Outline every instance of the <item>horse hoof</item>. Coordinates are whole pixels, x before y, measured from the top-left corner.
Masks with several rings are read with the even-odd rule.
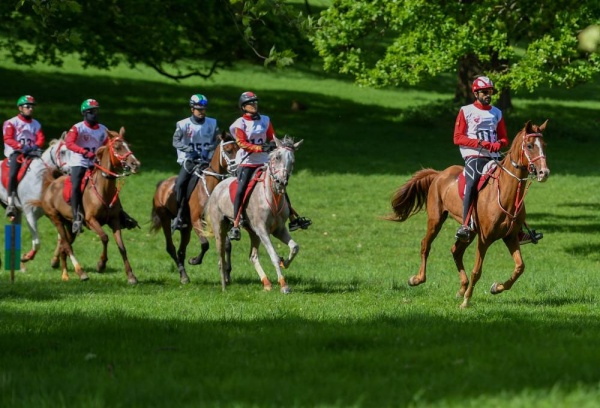
[[[270,285],[264,285],[263,288],[264,291],[270,292],[272,290],[272,286]]]
[[[138,282],[137,278],[133,277],[134,278],[128,278],[128,282],[130,285],[134,285],[138,284]]]
[[[198,257],[193,257],[188,260],[188,264],[193,265],[198,265],[202,263],[202,259]]]
[[[185,276],[186,277],[181,277],[180,279],[180,283],[182,284],[186,284],[190,283],[190,281],[189,277]]]
[[[85,281],[89,280],[89,276],[88,278],[87,274],[83,273],[80,276],[80,281]]]
[[[286,286],[281,288],[281,293],[284,294],[289,294],[291,293],[291,289],[288,287]]]
[[[55,269],[59,267],[59,259],[57,258],[52,258],[50,264],[51,268]]]
[[[417,277],[415,276],[411,276],[408,281],[408,285],[411,286],[417,286],[421,283],[417,281]]]
[[[494,282],[491,287],[490,289],[490,293],[494,295],[497,294],[501,293],[502,292],[498,290],[498,283],[496,282]]]

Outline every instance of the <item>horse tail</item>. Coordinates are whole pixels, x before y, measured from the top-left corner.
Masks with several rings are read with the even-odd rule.
[[[392,197],[391,204],[394,213],[384,218],[390,221],[403,222],[412,215],[418,213],[426,204],[429,189],[433,181],[438,176],[439,171],[429,168],[414,173],[410,180],[398,189]]]
[[[160,215],[158,214],[157,199],[156,197],[160,190],[161,185],[168,180],[162,180],[157,183],[156,188],[156,192],[153,198],[151,214],[151,221],[150,232],[156,233],[161,227],[162,223]]]

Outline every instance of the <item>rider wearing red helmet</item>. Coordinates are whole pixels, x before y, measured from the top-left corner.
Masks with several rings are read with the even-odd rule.
[[[479,76],[473,82],[472,89],[475,99],[474,103],[461,107],[455,123],[454,136],[454,144],[460,147],[460,151],[465,163],[465,179],[466,183],[463,204],[463,222],[456,232],[456,239],[466,242],[470,241],[473,229],[469,224],[471,212],[471,206],[477,194],[477,186],[485,165],[490,161],[500,159],[500,149],[509,145],[504,119],[501,110],[491,104],[492,95],[497,93],[493,83],[487,76]],[[544,236],[534,231],[530,235],[522,231],[519,235],[520,243],[536,242]]]
[[[228,235],[231,240],[240,240],[241,236],[239,226],[242,210],[242,199],[248,185],[256,169],[264,165],[268,160],[270,151],[274,149],[273,139],[275,132],[269,117],[258,113],[258,97],[252,92],[243,92],[239,98],[238,105],[244,114],[230,126],[230,133],[234,136],[239,147],[236,158],[238,166],[238,185],[234,202],[234,224]],[[307,229],[313,222],[309,219],[298,215],[293,208],[286,192],[285,196],[290,207],[290,217],[289,230],[294,231],[300,228]]]
[[[34,97],[29,95],[22,95],[17,102],[17,106],[19,111],[18,115],[4,122],[3,127],[3,136],[5,148],[4,153],[9,160],[9,178],[7,192],[7,198],[6,217],[13,217],[17,215],[14,203],[17,189],[17,176],[20,164],[17,160],[20,154],[29,157],[40,156],[42,147],[45,140],[41,125],[37,120],[33,119],[33,110],[36,104]]]

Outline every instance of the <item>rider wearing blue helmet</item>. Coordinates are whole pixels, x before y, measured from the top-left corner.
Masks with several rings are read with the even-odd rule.
[[[192,176],[194,167],[199,164],[201,168],[207,168],[218,143],[218,136],[220,132],[216,119],[205,116],[208,105],[208,100],[203,94],[193,94],[189,101],[191,116],[176,123],[176,127],[173,137],[173,145],[177,151],[177,161],[181,166],[175,186],[178,211],[176,216],[173,220],[171,226],[172,231],[179,230],[186,227],[189,216],[189,207],[187,203],[187,188]]]

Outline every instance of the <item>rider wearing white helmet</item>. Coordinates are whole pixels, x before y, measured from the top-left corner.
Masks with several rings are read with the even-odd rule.
[[[3,127],[3,136],[5,148],[4,153],[9,160],[9,178],[7,192],[7,198],[6,217],[13,217],[17,215],[14,203],[17,189],[17,176],[20,165],[17,159],[21,153],[26,157],[40,156],[42,147],[45,140],[41,125],[37,120],[33,119],[33,110],[36,104],[34,97],[30,95],[22,95],[17,102],[17,106],[19,111],[18,115],[4,122]]]
[[[473,82],[472,89],[475,99],[474,103],[461,107],[455,123],[454,136],[454,144],[459,146],[461,154],[465,162],[465,179],[466,183],[463,204],[463,222],[456,232],[456,238],[467,243],[471,238],[472,229],[469,225],[472,204],[477,194],[477,186],[485,165],[492,160],[498,160],[500,156],[499,150],[509,145],[504,118],[500,109],[491,105],[492,95],[497,93],[493,83],[487,76],[479,76]],[[530,242],[536,242],[544,236],[532,230],[530,235],[521,231],[519,238],[521,245]]]
[[[207,168],[218,144],[218,136],[220,132],[216,119],[205,116],[208,105],[208,100],[203,94],[193,94],[189,101],[191,116],[177,122],[172,144],[177,149],[177,161],[181,166],[175,186],[178,211],[176,216],[173,220],[171,226],[172,231],[184,228],[189,217],[189,208],[187,200],[187,188],[196,164],[200,164],[201,168]]]
[[[228,235],[231,240],[240,240],[241,235],[239,226],[242,210],[242,199],[248,185],[256,169],[264,165],[268,160],[268,153],[274,149],[273,139],[275,132],[269,117],[258,113],[258,97],[252,92],[243,92],[239,98],[238,105],[244,114],[230,126],[230,133],[236,138],[236,142],[240,148],[237,153],[236,160],[238,166],[238,185],[234,202],[234,224]],[[313,223],[309,218],[299,217],[298,213],[293,209],[286,192],[286,198],[290,207],[290,219],[289,228],[292,232],[299,228],[306,229]]]

